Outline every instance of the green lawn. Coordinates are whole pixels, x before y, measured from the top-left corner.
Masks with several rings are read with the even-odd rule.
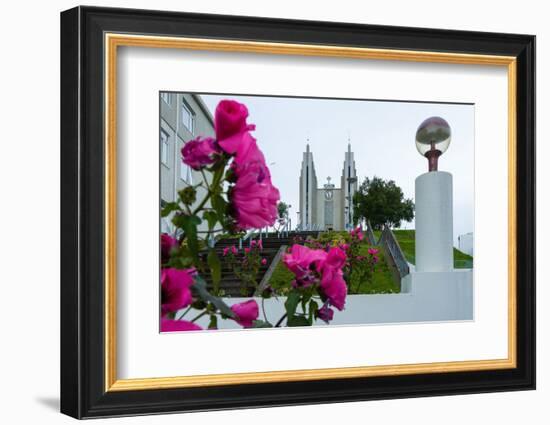
[[[408,262],[415,264],[415,230],[392,230]],[[454,263],[454,267],[458,269],[465,268],[473,268],[473,257],[453,248]],[[376,237],[379,238],[378,234]]]
[[[401,292],[399,286],[394,282],[393,277],[382,252],[379,253],[380,261],[376,266],[370,282],[363,282],[351,293],[364,294],[397,293]],[[269,282],[277,294],[281,295],[285,295],[290,288],[290,282],[294,279],[294,275],[287,269],[281,261],[276,267]],[[364,244],[362,248],[364,252],[360,253],[366,255],[369,245]]]

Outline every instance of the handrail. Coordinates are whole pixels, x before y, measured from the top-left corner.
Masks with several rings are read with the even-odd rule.
[[[239,240],[239,249],[242,249],[243,247],[243,242],[244,242],[252,236],[256,231],[256,229],[251,229],[253,230],[249,230],[245,235],[240,237]]]
[[[367,225],[366,234],[367,240],[370,245],[377,245],[377,242],[374,234],[372,228],[372,224],[371,226],[370,220],[367,220]]]
[[[395,266],[398,272],[400,278],[402,278],[410,273],[410,269],[407,261],[393,233],[389,227],[385,226],[383,230],[379,241],[379,245],[382,245],[386,252],[390,255],[391,259]]]
[[[262,293],[268,285],[271,277],[277,265],[280,261],[287,248],[287,245],[281,245],[279,248],[270,265],[266,271],[253,296],[261,296]]]

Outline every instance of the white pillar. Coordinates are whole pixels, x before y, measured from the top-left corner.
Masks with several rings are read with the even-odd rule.
[[[433,171],[418,176],[415,181],[415,254],[416,260],[415,269],[419,272],[437,272],[453,270],[453,223],[452,208],[453,204],[452,193],[452,176],[449,172]]]

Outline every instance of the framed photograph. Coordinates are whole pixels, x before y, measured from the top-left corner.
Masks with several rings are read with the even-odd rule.
[[[61,13],[61,205],[61,412],[79,418],[535,389],[535,36],[121,9],[78,7]]]

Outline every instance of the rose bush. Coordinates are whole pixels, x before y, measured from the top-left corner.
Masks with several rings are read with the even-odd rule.
[[[161,216],[170,218],[176,230],[173,235],[161,234],[161,317],[160,328],[162,332],[202,330],[196,322],[202,318],[208,319],[208,329],[217,329],[219,320],[231,320],[243,327],[310,326],[318,319],[328,323],[334,318],[335,310],[344,310],[350,286],[347,280],[365,265],[357,247],[364,239],[360,227],[345,235],[330,234],[319,240],[297,241],[283,257],[283,263],[293,275],[293,280],[285,302],[285,314],[276,321],[270,322],[263,309],[263,320],[258,320],[260,307],[254,299],[228,306],[220,297],[221,261],[214,248],[216,232],[222,231],[230,234],[272,226],[280,218],[279,209],[280,193],[273,184],[271,174],[263,153],[251,133],[256,127],[247,122],[249,113],[246,106],[233,100],[223,100],[218,105],[214,115],[215,137],[198,137],[187,142],[181,150],[181,160],[204,177],[198,184],[188,186],[178,192],[178,199],[163,206]],[[242,252],[234,246],[223,248],[222,255],[240,280],[242,295],[247,296],[258,287],[257,277],[260,267],[267,264],[267,259],[262,256],[262,242],[253,240]],[[273,289],[269,286],[262,289],[262,310],[264,304],[263,299],[273,296]],[[368,251],[369,262],[375,264],[377,252]],[[204,277],[211,276],[212,286],[208,286]]]
[[[283,263],[293,274],[295,279],[291,283],[293,288],[288,294],[287,302],[285,302],[287,326],[297,326],[312,325],[317,318],[328,323],[333,319],[334,312],[331,307],[340,310],[344,309],[347,293],[347,285],[343,278],[343,268],[346,263],[346,253],[338,247],[331,247],[328,251],[323,248],[315,249],[303,245],[295,244],[290,249],[288,253],[283,256]],[[297,307],[301,305],[301,312],[297,312]],[[318,307],[321,302],[322,306]]]
[[[161,332],[201,329],[195,322],[204,315],[210,319],[208,329],[215,329],[219,320],[231,319],[245,327],[253,327],[258,316],[258,304],[253,300],[230,307],[220,298],[221,262],[213,248],[215,229],[220,229],[232,235],[242,230],[272,226],[277,219],[277,204],[280,198],[278,189],[273,185],[270,172],[257,141],[250,133],[256,126],[247,123],[248,111],[247,106],[232,100],[223,100],[218,104],[214,115],[215,137],[198,137],[187,142],[181,150],[181,161],[202,174],[203,180],[198,184],[186,187],[178,192],[178,199],[163,206],[161,216],[170,218],[176,230],[174,235],[161,234]],[[256,242],[245,255],[242,269],[243,293],[255,285],[260,264],[265,263],[259,253],[263,247]],[[237,251],[234,246],[223,251],[224,256],[237,256]],[[203,277],[207,274],[211,276],[213,287],[209,289]],[[200,223],[206,223],[207,231],[199,230]],[[186,319],[194,312],[196,316],[190,320]]]
[[[249,247],[244,248],[241,254],[234,245],[223,249],[222,254],[225,259],[227,264],[241,283],[240,290],[242,296],[247,296],[257,288],[258,284],[258,275],[260,270],[260,266],[267,264],[266,258],[262,258],[262,250],[263,248],[261,240],[252,240]]]

